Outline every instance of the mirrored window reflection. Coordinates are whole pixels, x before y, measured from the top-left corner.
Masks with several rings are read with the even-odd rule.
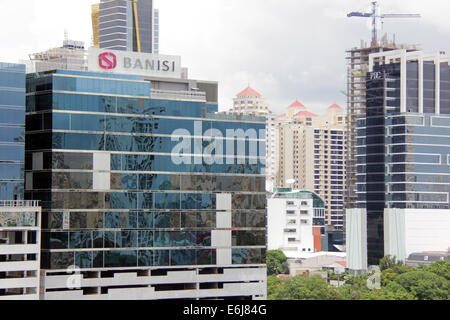
[[[104,263],[105,267],[133,267],[137,266],[137,251],[105,251],[104,254]]]
[[[265,246],[266,244],[266,232],[264,231],[233,231],[232,234],[232,245],[235,246]]]
[[[240,228],[248,228],[252,227],[257,228],[265,228],[267,222],[266,215],[266,211],[233,211],[232,221],[233,227]]]
[[[232,261],[233,265],[259,264],[264,264],[265,262],[265,250],[263,249],[252,249],[239,248],[235,249],[232,249]]]
[[[104,227],[103,220],[103,212],[70,212],[70,229],[100,229]]]
[[[75,265],[80,268],[83,269],[88,268],[92,268],[93,266],[93,252],[75,252]]]

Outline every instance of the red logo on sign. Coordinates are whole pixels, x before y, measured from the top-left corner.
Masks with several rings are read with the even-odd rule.
[[[104,69],[114,69],[117,65],[117,60],[116,55],[110,52],[106,52],[99,55],[99,66]]]

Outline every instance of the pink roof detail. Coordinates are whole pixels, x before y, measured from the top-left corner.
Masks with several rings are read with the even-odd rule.
[[[347,265],[346,261],[336,261],[336,263],[337,263],[344,267],[347,267]]]
[[[317,115],[308,111],[302,111],[298,113],[294,116],[297,117],[317,117]]]
[[[329,109],[342,109],[339,105],[335,104],[334,104],[330,106]]]
[[[250,87],[247,88],[238,94],[237,93],[237,97],[248,96],[254,96],[261,97],[261,94],[260,94],[256,91]]]
[[[290,108],[307,108],[297,100],[288,107]]]
[[[286,114],[283,114],[279,116],[278,115],[277,119],[281,118],[285,118],[286,116]]]

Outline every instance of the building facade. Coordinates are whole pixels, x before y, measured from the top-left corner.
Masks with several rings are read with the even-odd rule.
[[[23,201],[24,197],[25,123],[25,65],[5,63],[0,63],[0,300],[38,299],[39,291],[40,215],[40,209],[37,202]]]
[[[262,116],[266,118],[266,156],[265,160],[266,168],[266,180],[268,191],[272,191],[275,184],[276,167],[278,156],[278,149],[277,140],[278,133],[276,129],[276,116],[272,114],[270,109],[262,95],[251,87],[248,87],[237,94],[233,101],[233,107],[228,111],[224,113],[231,114],[249,116]]]
[[[367,75],[366,114],[358,118],[358,152],[357,181],[358,193],[357,210],[351,211],[348,220],[347,241],[356,245],[355,250],[361,253],[357,255],[360,260],[351,264],[364,267],[375,264],[385,255],[394,255],[404,262],[410,253],[428,251],[446,251],[450,245],[450,213],[449,209],[450,179],[450,158],[450,78],[449,55],[440,54],[426,54],[420,51],[409,52],[405,49],[370,55],[369,70]],[[357,241],[366,242],[365,248],[358,248]],[[356,234],[365,239],[351,239]]]
[[[40,284],[40,209],[38,201],[11,200],[13,201],[0,200],[0,300],[39,300]]]
[[[326,202],[326,223],[333,226],[342,232],[344,224],[344,205],[346,170],[346,118],[343,109],[336,105],[330,106],[324,114],[320,116],[310,112],[299,102],[295,102],[288,109],[286,113],[277,118],[278,143],[279,147],[277,168],[276,185],[280,186],[312,191],[318,194]]]
[[[103,49],[107,49],[139,52],[148,53],[159,53],[159,12],[154,9],[153,4],[153,0],[101,0],[100,4],[92,6],[92,15],[94,46]]]
[[[395,41],[390,42],[384,37],[382,40],[369,46],[362,40],[360,47],[353,48],[347,51],[347,62],[348,66],[347,71],[347,131],[348,151],[346,159],[347,164],[346,167],[347,174],[346,187],[346,204],[347,208],[356,208],[357,194],[356,178],[357,168],[357,161],[356,157],[357,151],[357,123],[358,117],[365,114],[366,108],[366,76],[369,69],[369,55],[373,53],[381,53],[403,48],[409,51],[414,51],[418,49],[414,46],[408,46],[396,44]]]
[[[305,254],[310,254],[322,251],[322,235],[325,222],[325,203],[317,194],[307,191],[294,191],[290,188],[275,188],[272,196],[268,200],[268,250],[282,250],[288,258],[298,258]]]
[[[266,295],[266,207],[264,166],[257,155],[237,154],[242,142],[246,151],[264,143],[265,138],[226,137],[226,129],[265,130],[265,119],[239,120],[237,116],[217,114],[217,83],[176,78],[145,76],[118,73],[112,68],[99,72],[105,66],[99,57],[114,54],[120,62],[127,53],[109,50],[93,56],[99,69],[86,72],[61,70],[29,75],[27,80],[26,193],[28,199],[41,200],[43,205],[42,240],[42,299],[208,299],[223,298],[264,299]],[[235,147],[223,162],[218,158],[226,152],[218,149],[220,145],[229,147],[231,139]],[[211,157],[203,157],[211,147],[211,137],[218,137]],[[69,279],[79,276],[76,288],[67,287]],[[141,55],[143,61],[155,55]]]
[[[24,181],[24,156],[25,134],[25,66],[16,64],[4,63],[0,63],[0,200],[18,200],[23,199]]]

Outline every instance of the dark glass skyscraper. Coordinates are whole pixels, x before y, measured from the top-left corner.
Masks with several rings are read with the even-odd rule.
[[[154,15],[153,0],[101,0],[100,5],[92,9],[98,11],[98,18],[93,20],[94,39],[100,42],[94,45],[102,49],[108,49],[148,53],[157,52],[158,48],[155,46],[158,41],[154,44],[155,31],[158,27],[154,20]]]
[[[21,65],[6,63],[0,63],[0,200],[14,200],[23,199],[24,181],[24,155],[25,133],[25,65]]]
[[[450,243],[449,235],[450,221],[450,75],[449,57],[444,55],[426,55],[421,52],[398,51],[370,55],[370,71],[367,75],[366,84],[366,113],[358,119],[357,177],[358,195],[357,207],[367,213],[367,263],[375,266],[384,255],[392,254],[403,260],[413,252],[447,250]],[[358,231],[354,228],[346,233]]]
[[[26,144],[27,198],[43,200],[42,266],[45,279],[44,299],[161,299],[184,298],[264,298],[266,293],[265,251],[266,247],[266,213],[264,165],[248,156],[238,162],[237,146],[243,142],[247,151],[265,140],[265,134],[259,139],[249,138],[230,140],[235,147],[228,161],[211,163],[203,159],[203,153],[212,137],[212,132],[231,130],[265,130],[265,119],[252,117],[247,119],[217,114],[217,83],[178,79],[163,80],[131,75],[56,70],[51,72],[29,75],[27,81],[27,123]],[[188,159],[174,163],[174,151],[182,138],[192,142],[185,152]],[[67,288],[67,268],[78,268],[82,277],[78,288]],[[223,139],[223,146],[229,145],[229,139]]]

